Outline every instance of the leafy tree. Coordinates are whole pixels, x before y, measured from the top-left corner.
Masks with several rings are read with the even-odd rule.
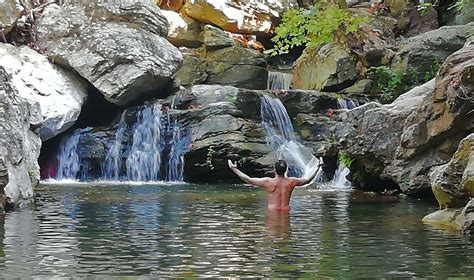
[[[346,9],[340,7],[339,1],[336,2],[317,4],[308,10],[304,9],[293,9],[289,10],[283,14],[281,24],[276,27],[275,32],[275,36],[271,39],[275,44],[273,49],[266,51],[267,54],[273,55],[286,54],[292,48],[304,45],[311,47],[317,47],[323,44],[331,43],[335,41],[344,42],[346,36],[359,30],[362,23],[366,22],[368,19],[364,17],[354,15]]]

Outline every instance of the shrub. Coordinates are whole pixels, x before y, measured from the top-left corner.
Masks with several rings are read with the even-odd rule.
[[[275,43],[274,48],[266,51],[266,53],[274,56],[288,53],[290,49],[299,46],[317,47],[323,44],[331,43],[336,41],[343,42],[348,34],[358,31],[363,23],[369,20],[364,17],[354,15],[350,12],[344,9],[339,8],[337,4],[326,4],[323,9],[317,4],[308,10],[302,9],[293,9],[289,10],[283,14],[281,23],[275,29],[275,35],[271,40]]]

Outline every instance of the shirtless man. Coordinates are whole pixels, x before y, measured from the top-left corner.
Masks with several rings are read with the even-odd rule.
[[[238,171],[237,165],[230,160],[228,160],[228,164],[231,170],[235,173],[245,182],[266,189],[268,196],[268,210],[285,211],[289,211],[290,209],[289,203],[293,191],[296,186],[302,186],[310,183],[316,175],[321,165],[315,165],[309,175],[306,178],[286,177],[287,167],[287,163],[283,160],[278,160],[275,164],[275,177],[273,178],[268,177],[260,178],[252,178],[239,170]]]

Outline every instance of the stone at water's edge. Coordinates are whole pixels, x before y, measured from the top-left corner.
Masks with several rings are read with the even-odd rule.
[[[454,230],[460,231],[466,234],[473,233],[474,227],[474,199],[472,199],[462,208],[453,208],[441,210],[437,211],[426,216],[422,220],[422,222],[449,229]]]
[[[466,25],[452,26],[445,26],[414,37],[409,38],[402,43],[400,48],[392,62],[392,68],[404,70],[410,80],[417,79],[422,81],[427,72],[432,72],[436,70],[436,66],[441,64],[448,56],[462,48],[469,34],[474,33],[474,22]]]
[[[470,133],[474,127],[474,117],[472,113],[474,106],[472,101],[474,89],[473,73],[474,65],[474,45],[468,45],[450,56],[443,65],[437,78],[402,95],[391,104],[385,105],[370,103],[352,110],[343,115],[340,122],[333,128],[336,138],[342,147],[342,151],[352,157],[369,174],[394,181],[406,194],[430,189],[430,183],[429,174],[433,167],[447,163],[455,152],[460,141]]]
[[[41,122],[40,136],[43,142],[65,131],[73,125],[79,116],[87,95],[87,82],[73,73],[51,63],[46,56],[40,54],[27,47],[18,48],[8,44],[0,44],[0,64],[11,77],[11,86],[15,88],[21,97],[33,104],[39,104],[43,118]]]
[[[474,187],[472,183],[474,180],[472,165],[469,167],[469,163],[474,160],[474,132],[462,140],[456,152],[448,163],[434,168],[431,174],[431,186],[434,194],[439,204],[441,209],[449,207],[463,207],[469,199],[474,196]]]
[[[16,5],[16,1],[14,0],[0,0],[0,31],[3,27],[5,35],[6,34],[11,30],[12,26],[16,20],[20,17],[20,12],[21,12]]]
[[[23,205],[33,198],[33,186],[37,184],[39,179],[39,167],[37,163],[37,159],[40,153],[41,141],[37,134],[42,120],[39,105],[33,102],[29,102],[21,97],[15,89],[11,86],[12,82],[4,68],[0,65],[0,213],[3,212],[5,195],[7,202],[16,205]]]
[[[90,6],[67,4],[60,6],[54,4],[46,7],[37,25],[38,42],[41,47],[46,49],[49,58],[54,62],[72,69],[94,85],[105,97],[110,102],[120,106],[124,106],[134,101],[155,95],[168,84],[172,76],[180,67],[182,60],[182,54],[164,38],[168,35],[168,23],[157,6],[150,1],[145,1],[126,4],[119,4],[110,1]]]
[[[292,83],[294,88],[327,91],[339,91],[354,84],[358,76],[358,72],[356,68],[356,58],[345,50],[342,46],[334,44],[328,44],[316,49],[307,47],[295,63],[293,71],[293,79]]]

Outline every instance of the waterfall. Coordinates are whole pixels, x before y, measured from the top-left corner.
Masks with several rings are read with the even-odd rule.
[[[105,166],[103,169],[103,178],[107,180],[112,180],[119,181],[119,172],[121,168],[122,164],[120,155],[122,150],[122,144],[124,136],[125,130],[127,127],[125,120],[125,114],[122,114],[121,118],[118,125],[117,130],[114,141],[110,149],[108,150],[105,161]]]
[[[184,155],[188,151],[189,143],[189,138],[186,132],[182,127],[177,117],[162,113],[160,104],[155,104],[146,106],[137,113],[137,121],[133,126],[127,125],[125,120],[126,112],[123,113],[118,125],[114,141],[107,154],[102,178],[106,180],[111,180],[118,181],[122,180],[129,181],[157,181],[162,180],[178,182],[183,181],[184,161]]]
[[[334,187],[339,188],[346,188],[350,187],[351,183],[346,179],[346,177],[350,172],[350,170],[339,161],[338,163],[338,167],[333,178],[331,182]],[[355,108],[359,106],[359,102],[357,100],[353,99],[347,99],[339,98],[338,100],[339,108],[342,109],[351,109]]]
[[[130,151],[130,153],[126,161],[127,179],[134,181],[158,181],[160,175],[161,157],[161,152],[163,148],[161,144],[161,118],[162,116],[160,103],[152,106],[146,107],[138,114],[138,120],[134,127],[133,142]]]
[[[172,131],[171,147],[169,153],[168,163],[167,168],[167,172],[166,181],[183,181],[184,161],[184,154],[188,151],[189,143],[189,138],[185,135],[183,135],[183,130],[180,124],[176,118],[172,126],[170,124],[171,133]]]
[[[267,143],[277,150],[277,155],[278,159],[283,159],[288,162],[290,176],[306,176],[311,170],[315,164],[319,164],[319,162],[312,154],[312,150],[306,147],[297,141],[290,118],[285,108],[279,99],[266,96],[260,96],[262,124],[267,133]]]
[[[279,90],[277,89],[284,90],[289,90],[291,85],[292,79],[292,74],[291,74],[279,72],[268,71],[267,89],[274,90]]]
[[[78,174],[80,170],[80,164],[79,157],[77,151],[80,137],[83,130],[81,129],[76,129],[67,137],[63,137],[60,143],[60,150],[57,158],[58,160],[57,179],[76,179]]]

